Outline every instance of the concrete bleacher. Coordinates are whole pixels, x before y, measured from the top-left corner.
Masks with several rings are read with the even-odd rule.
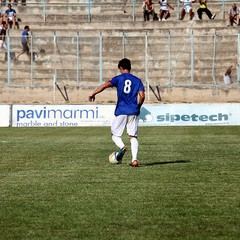
[[[8,63],[5,55],[1,53],[0,60],[1,67],[0,74],[0,84],[7,87],[11,86],[32,87],[47,87],[50,94],[53,82],[53,76],[57,75],[57,80],[60,85],[68,85],[74,91],[80,87],[87,87],[99,85],[99,53],[100,33],[102,37],[103,82],[118,73],[116,67],[119,59],[125,56],[132,60],[134,73],[142,78],[145,83],[167,87],[191,86],[193,76],[194,84],[204,88],[223,87],[223,73],[228,66],[236,64],[237,58],[237,39],[238,29],[234,27],[227,27],[228,21],[220,0],[213,0],[208,5],[211,10],[217,14],[216,20],[208,20],[205,14],[200,22],[195,14],[195,20],[189,22],[187,14],[183,21],[178,20],[178,14],[176,1],[169,1],[176,8],[171,13],[171,18],[166,22],[151,21],[143,22],[141,6],[143,1],[136,1],[136,17],[134,22],[132,15],[132,1],[109,1],[105,0],[91,1],[91,22],[88,22],[88,9],[87,2],[71,0],[67,1],[47,0],[46,17],[43,13],[43,4],[36,0],[28,1],[26,6],[14,6],[21,20],[19,29],[12,29],[8,32],[11,37],[11,52],[16,53],[21,50],[20,39],[22,28],[26,25],[30,25],[33,42],[33,49],[38,55],[35,62],[31,66],[27,61],[27,56],[21,56],[19,61],[11,61],[11,83],[7,81],[9,72],[7,70]],[[194,35],[194,54],[198,57],[194,61],[194,72],[191,71],[190,54],[191,43],[189,42]],[[214,36],[218,39],[216,47],[216,59],[213,79],[212,57],[213,41]],[[148,53],[147,60],[148,76],[145,80],[145,58],[144,51],[147,37],[148,45]],[[171,35],[171,79],[169,79],[169,50],[167,45]],[[80,40],[79,50],[81,59],[77,59],[77,40]],[[123,35],[127,43],[123,52]],[[233,76],[236,81],[238,72],[234,71]],[[199,4],[195,3],[194,7],[195,11]],[[57,45],[53,42],[56,35]],[[228,9],[230,3],[225,6]]]

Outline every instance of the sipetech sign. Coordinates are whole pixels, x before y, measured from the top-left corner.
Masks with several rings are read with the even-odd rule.
[[[141,125],[147,125],[151,126],[155,125],[164,126],[189,126],[222,125],[240,125],[240,104],[161,104],[157,105],[144,105],[142,109],[140,117]]]
[[[173,114],[167,113],[164,115],[158,115],[157,117],[157,121],[160,122],[174,122],[178,121],[189,122],[189,121],[196,122],[200,121],[201,122],[208,122],[206,121],[213,122],[220,122],[224,121],[224,122],[228,121],[230,116],[228,114],[220,113],[210,115],[202,114],[203,115],[195,114],[195,113],[191,115],[185,114],[181,115],[177,114]]]

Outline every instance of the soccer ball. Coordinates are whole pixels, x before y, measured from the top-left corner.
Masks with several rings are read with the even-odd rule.
[[[118,161],[117,158],[117,156],[118,152],[114,152],[110,154],[109,157],[109,162],[112,164],[121,164],[122,160]]]

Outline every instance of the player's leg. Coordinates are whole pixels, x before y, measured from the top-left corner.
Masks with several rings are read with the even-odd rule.
[[[128,119],[126,127],[127,129],[127,134],[129,135],[130,139],[131,146],[132,160],[132,166],[138,166],[138,151],[139,145],[137,137],[138,135],[138,129],[139,117],[134,115],[130,115],[129,117],[128,115]]]
[[[162,21],[163,15],[163,11],[164,10],[160,9],[159,14],[159,21]]]
[[[138,165],[138,151],[139,145],[137,137],[133,136],[130,136],[131,149],[132,157],[132,165]]]
[[[28,57],[29,61],[31,61],[31,57],[30,50],[27,44],[26,45],[25,51]]]
[[[111,128],[112,138],[113,142],[117,145],[116,146],[120,148],[120,150],[117,156],[117,160],[121,160],[126,151],[126,147],[123,141],[122,140],[122,135],[126,125],[127,119],[127,115],[118,115],[120,116],[116,116],[113,120]]]
[[[170,17],[170,13],[167,9],[164,14],[164,19],[166,20]]]
[[[180,15],[180,20],[183,20],[185,16],[185,12],[186,13],[184,8],[182,8]]]
[[[237,26],[240,26],[240,12],[236,17]]]
[[[13,60],[17,60],[26,50],[26,44],[28,43],[22,43],[22,47],[23,47],[22,51],[14,58],[13,59]]]
[[[214,16],[208,8],[204,9],[204,10],[207,15],[209,19],[214,19],[215,16]]]
[[[197,11],[198,16],[199,20],[202,20],[202,15],[203,11],[202,8],[199,8]]]
[[[13,28],[16,28],[16,18],[15,17],[11,17],[13,18],[11,19],[13,23]]]
[[[192,7],[189,11],[190,19],[191,21],[193,19],[194,15],[194,14]]]

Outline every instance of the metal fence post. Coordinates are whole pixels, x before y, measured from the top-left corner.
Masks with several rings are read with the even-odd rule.
[[[102,68],[103,68],[102,65],[102,31],[100,31],[99,41],[100,39],[99,46],[99,71],[100,83],[101,85],[103,81],[103,77]]]
[[[123,31],[122,40],[122,49],[123,47],[122,54],[123,52],[122,56],[124,59],[125,55],[125,35]]]
[[[54,39],[53,37],[54,44],[53,42],[54,46],[54,58],[55,64],[54,65],[55,79],[57,78],[57,38],[56,40],[57,36],[56,38],[56,33],[54,30]]]
[[[240,83],[240,29],[238,29],[238,74],[237,72],[238,79],[238,83]]]
[[[169,48],[168,55],[168,83],[169,85],[173,84],[171,82],[171,35],[169,30],[168,39],[168,50]]]
[[[177,1],[177,18],[180,19],[180,1]]]
[[[31,64],[31,87],[33,87],[33,44],[32,31],[30,35],[31,49],[30,56],[31,60],[30,58]]]
[[[43,0],[43,17],[45,23],[46,21],[46,0]]]
[[[194,36],[193,31],[192,29],[191,36],[191,83],[193,86],[194,82]]]
[[[80,41],[79,32],[77,32],[77,86],[79,86],[80,80]]]
[[[222,9],[223,19],[225,19],[225,0],[222,0]]]
[[[91,20],[91,9],[90,11],[91,7],[91,3],[90,0],[88,0],[88,21],[90,24]]]
[[[215,67],[216,53],[216,30],[214,33],[214,44],[213,55],[212,70],[212,76],[214,84],[217,85],[215,77]]]
[[[7,83],[8,81],[8,86],[12,85],[11,84],[11,61],[10,57],[11,57],[10,53],[11,49],[10,40],[10,30],[8,29],[7,45],[7,61],[8,65],[7,63],[8,71],[7,70],[8,74],[8,78]]]
[[[147,85],[147,99],[150,100],[150,91],[149,86],[148,71],[148,34],[146,30],[145,37],[145,81]]]
[[[132,15],[133,23],[136,19],[135,9],[136,7],[136,0],[132,0]]]

